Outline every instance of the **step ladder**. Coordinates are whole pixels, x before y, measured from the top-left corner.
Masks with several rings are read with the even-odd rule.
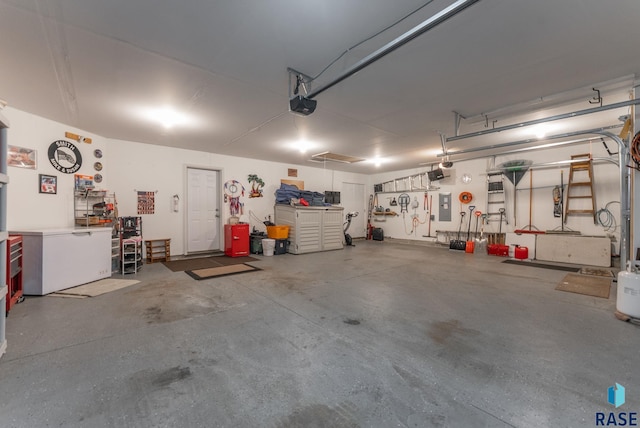
[[[494,221],[501,221],[501,208],[505,212],[504,216],[505,224],[508,224],[508,220],[506,214],[506,197],[504,185],[505,183],[505,176],[503,172],[489,172],[487,175],[487,203],[486,214],[488,215],[487,222]]]
[[[589,214],[593,217],[595,225],[597,222],[595,204],[595,196],[593,186],[593,176],[592,159],[590,154],[581,154],[571,156],[572,161],[577,161],[570,164],[569,181],[567,187],[567,192],[564,222],[566,223],[569,215]],[[576,203],[580,208],[570,208],[576,206]],[[580,199],[584,202],[579,203]],[[576,179],[581,181],[575,181]]]

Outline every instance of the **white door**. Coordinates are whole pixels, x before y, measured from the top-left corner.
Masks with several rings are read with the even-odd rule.
[[[353,218],[350,226],[347,232],[354,238],[362,238],[366,236],[366,224],[367,216],[364,184],[350,183],[346,183],[342,182],[341,199],[341,204],[344,208],[344,215],[343,222],[346,221],[346,214],[354,211],[358,212],[358,216]]]
[[[218,192],[219,171],[193,168],[187,168],[187,253],[220,250],[220,212]]]

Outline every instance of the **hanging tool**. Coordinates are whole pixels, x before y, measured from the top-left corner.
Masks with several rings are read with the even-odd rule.
[[[472,215],[475,208],[475,207],[476,206],[473,205],[469,206],[469,217],[468,226],[467,239],[465,243],[465,252],[468,253],[473,253],[474,247],[474,242],[470,240],[470,231],[472,219]]]
[[[451,239],[449,248],[453,250],[465,250],[466,244],[466,242],[460,240],[460,236],[462,227],[464,221],[464,217],[467,213],[463,211],[461,212],[460,213],[460,221],[458,233],[457,238],[456,240],[452,240]]]
[[[476,211],[475,212],[476,219],[476,223],[474,237],[476,240],[478,235],[478,230],[479,220],[482,215],[482,212],[478,210]]]
[[[405,213],[408,212],[408,206],[410,202],[410,197],[407,193],[403,193],[398,196],[398,202],[401,208],[401,213]]]
[[[476,236],[474,252],[475,253],[479,254],[487,251],[486,250],[487,241],[485,237],[484,239],[484,227],[485,221],[487,217],[487,214],[483,214],[479,212],[481,211],[476,211],[476,215],[480,218],[482,219],[482,224],[481,229],[480,236],[478,239]],[[478,216],[478,214],[479,213],[482,215]]]
[[[503,239],[501,229],[502,231],[502,223],[503,217],[505,214],[505,210],[504,208],[500,208],[499,211],[500,216],[499,233],[498,239],[500,244],[504,244],[504,240]]]
[[[474,209],[475,211],[475,207],[476,206],[473,205],[469,206],[469,213],[470,215],[468,225],[467,241],[471,240],[470,239],[470,235],[471,221],[473,219],[471,219]]]
[[[368,206],[367,232],[366,237],[367,241],[372,239],[373,230],[373,226],[371,222],[372,217],[373,213],[374,201],[374,195],[370,194]]]

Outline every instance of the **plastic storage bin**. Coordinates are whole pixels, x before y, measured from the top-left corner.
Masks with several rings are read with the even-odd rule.
[[[289,244],[289,241],[286,239],[279,239],[275,240],[275,245],[274,254],[277,255],[283,254],[287,253]]]
[[[267,226],[267,234],[268,238],[273,239],[287,239],[289,235],[289,225],[276,225],[274,226]]]

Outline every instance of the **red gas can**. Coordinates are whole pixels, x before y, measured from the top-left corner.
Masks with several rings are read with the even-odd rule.
[[[528,247],[520,246],[516,246],[515,250],[515,254],[514,254],[516,259],[521,259],[521,260],[529,258],[528,257]]]

